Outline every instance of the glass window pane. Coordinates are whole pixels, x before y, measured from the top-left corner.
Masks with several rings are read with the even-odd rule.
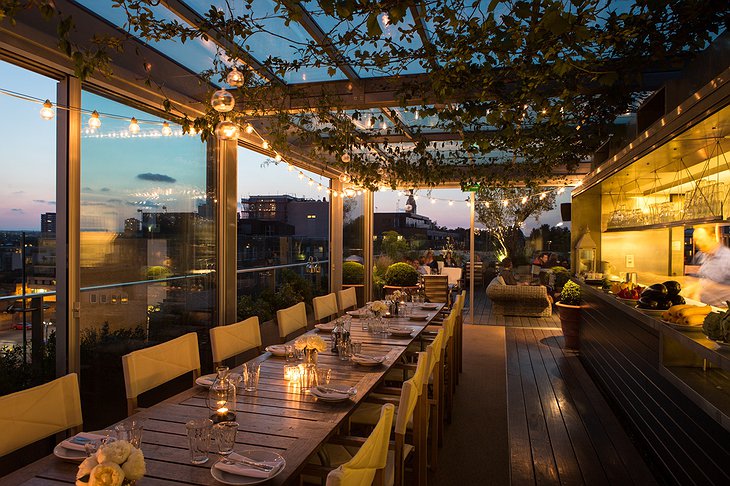
[[[171,125],[172,135],[162,135],[161,121],[145,113],[85,91],[82,97],[82,108],[116,115],[137,117],[140,132],[131,134],[129,120],[120,120],[101,116],[101,127],[95,130],[85,128],[82,134],[81,255],[81,380],[85,403],[106,403],[104,410],[84,409],[85,425],[94,428],[118,420],[127,413],[120,357],[132,350],[166,341],[192,331],[199,332],[202,357],[207,355],[208,329],[212,324],[215,293],[211,271],[215,271],[214,224],[207,200],[206,147],[198,137],[183,135],[180,127]],[[84,127],[88,127],[89,115],[83,115]]]
[[[43,297],[44,292],[55,292],[56,144],[56,119],[47,120],[38,115],[42,104],[6,95],[12,92],[55,103],[57,86],[56,81],[0,60],[0,77],[5,95],[0,95],[0,141],[2,145],[0,197],[0,353],[4,354],[0,364],[0,395],[37,385],[55,378],[55,346],[46,346],[51,342],[55,343],[55,294]],[[24,299],[22,295],[34,297]]]
[[[290,172],[285,163],[269,164],[267,157],[239,147],[238,158],[239,193],[241,198],[240,217],[238,224],[238,316],[240,320],[255,315],[259,316],[264,335],[278,341],[278,335],[273,322],[276,310],[304,301],[311,310],[311,298],[329,292],[329,179],[294,167]]]

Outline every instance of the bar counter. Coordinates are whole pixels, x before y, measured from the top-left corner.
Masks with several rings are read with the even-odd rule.
[[[581,283],[585,305],[582,315],[580,359],[618,413],[657,473],[669,484],[730,484],[730,356],[730,348],[711,341],[701,332],[678,331],[663,322],[619,301],[614,296]]]

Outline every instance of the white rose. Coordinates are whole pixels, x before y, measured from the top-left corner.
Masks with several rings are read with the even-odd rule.
[[[126,461],[121,467],[127,480],[133,481],[142,478],[146,472],[146,467],[142,451],[138,449],[134,449]]]
[[[98,465],[98,462],[95,455],[86,458],[79,466],[76,477],[78,480],[90,474],[93,469]]]
[[[89,482],[89,486],[121,486],[125,478],[123,471],[118,464],[111,462],[104,462],[97,465],[91,472]]]
[[[128,441],[121,440],[113,442],[104,445],[97,451],[97,460],[99,463],[110,462],[121,464],[126,461],[133,449],[133,446]]]

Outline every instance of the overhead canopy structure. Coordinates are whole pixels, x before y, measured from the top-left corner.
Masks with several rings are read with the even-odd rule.
[[[45,10],[47,21],[33,7],[5,12],[18,23],[12,29],[2,26],[9,43],[25,44],[33,37],[39,57],[57,59],[60,65],[73,66],[77,74],[149,101],[158,101],[160,110],[208,136],[224,117],[244,126],[250,124],[270,142],[265,145],[243,133],[241,144],[333,177],[347,171],[355,183],[371,189],[377,186],[439,186],[478,181],[495,184],[566,184],[590,172],[590,155],[612,135],[626,132],[616,118],[635,109],[639,102],[674,76],[728,24],[729,8],[721,1],[699,6],[676,2],[658,5],[644,2],[561,2],[544,0],[529,2],[386,2],[259,0],[244,3],[224,0],[58,0]],[[237,100],[234,112],[218,114],[209,104],[211,92],[227,87]],[[232,67],[242,70],[242,83],[231,86],[225,79]],[[113,64],[114,78],[103,76]]]

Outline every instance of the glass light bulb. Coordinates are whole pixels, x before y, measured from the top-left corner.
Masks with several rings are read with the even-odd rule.
[[[281,155],[277,153],[275,156],[275,160],[278,162],[280,162],[282,160],[282,156]]]
[[[129,132],[133,134],[136,134],[140,132],[140,127],[136,119],[136,118],[133,117],[130,122],[129,127]]]
[[[251,124],[247,124],[245,128],[245,132],[248,134],[252,134],[254,130],[253,126]]]
[[[241,87],[244,83],[244,77],[243,73],[234,67],[228,74],[226,78],[226,82],[231,86],[236,87]]]
[[[287,170],[290,172],[292,172],[294,169],[294,167],[290,162],[287,166]]]
[[[169,136],[172,134],[172,130],[168,122],[163,122],[162,128],[161,131],[163,136]]]
[[[217,112],[223,113],[230,112],[235,106],[235,99],[231,93],[224,89],[220,89],[213,94],[211,98],[211,105]]]
[[[508,206],[509,201],[507,200],[503,200],[503,206],[506,207]]]
[[[356,193],[354,189],[350,188],[346,188],[344,191],[344,195],[349,198],[350,198],[354,197]]]
[[[236,139],[238,138],[238,126],[234,123],[227,120],[223,120],[217,124],[215,131],[216,135],[219,138],[223,140]]]
[[[262,147],[264,150],[268,150],[270,147],[268,141],[264,140],[262,143]]]
[[[50,100],[46,100],[43,104],[42,109],[41,107],[40,114],[41,118],[46,120],[50,120],[54,118],[55,114],[52,103],[51,104]]]
[[[351,161],[351,157],[349,154],[345,153],[341,155],[341,161],[344,163],[348,163]]]
[[[347,173],[342,173],[339,177],[340,182],[345,183],[346,183],[350,182],[351,178],[350,177]]]
[[[95,109],[91,115],[91,116],[88,121],[88,126],[92,129],[97,129],[101,127],[101,121],[98,113]]]

